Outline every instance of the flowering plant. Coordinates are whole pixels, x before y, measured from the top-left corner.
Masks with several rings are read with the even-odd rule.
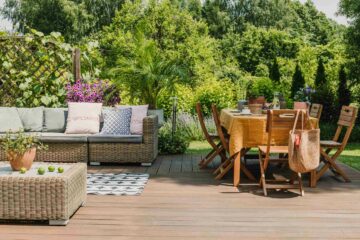
[[[87,83],[82,80],[78,80],[73,84],[68,83],[66,87],[67,93],[67,102],[86,102],[103,103],[104,105],[113,106],[119,103],[121,99],[119,98],[120,93],[119,92],[114,85],[111,85],[107,82],[99,79],[92,83]]]
[[[294,101],[304,102],[311,103],[313,94],[316,93],[315,89],[313,89],[309,86],[304,87],[306,88],[302,88],[295,94],[294,99]]]

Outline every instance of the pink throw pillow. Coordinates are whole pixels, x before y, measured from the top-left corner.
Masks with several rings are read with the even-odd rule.
[[[82,103],[72,102],[68,104],[68,113],[67,124],[65,133],[70,134],[92,134],[99,133],[100,125],[100,119],[102,107],[102,103]]]
[[[132,114],[131,119],[130,130],[131,134],[135,134],[142,135],[143,133],[143,120],[147,115],[148,109],[148,105],[129,106],[121,106],[119,105],[116,107],[121,108],[126,108],[131,107],[132,109]]]

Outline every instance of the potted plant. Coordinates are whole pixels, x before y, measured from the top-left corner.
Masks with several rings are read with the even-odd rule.
[[[1,146],[4,150],[7,158],[11,166],[14,171],[18,171],[22,168],[30,169],[35,158],[36,154],[36,150],[46,150],[47,146],[44,145],[39,141],[37,136],[33,135],[29,135],[25,134],[23,130],[19,130],[18,132],[13,132],[9,131],[3,138],[1,142]]]
[[[311,104],[312,96],[315,92],[315,90],[308,86],[305,86],[307,87],[301,89],[295,94],[294,99],[294,109],[307,109],[309,108]]]

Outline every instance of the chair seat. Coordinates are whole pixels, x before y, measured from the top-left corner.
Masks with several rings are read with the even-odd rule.
[[[284,153],[284,154],[288,153],[288,146],[271,146],[270,149],[270,153]],[[258,147],[259,149],[262,153],[266,153],[267,151],[267,146],[260,146]]]
[[[337,148],[341,146],[341,143],[329,140],[325,141],[320,141],[320,146],[324,147],[333,148]]]

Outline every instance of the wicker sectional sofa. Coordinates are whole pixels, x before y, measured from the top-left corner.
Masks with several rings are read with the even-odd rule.
[[[74,162],[97,163],[140,163],[148,167],[156,159],[158,152],[158,118],[155,114],[143,118],[143,135],[103,135],[97,134],[93,135],[71,134],[66,134],[62,132],[55,132],[47,131],[44,126],[43,131],[35,132],[30,133],[38,135],[41,141],[48,146],[48,151],[38,151],[36,157],[35,161],[50,162]],[[6,156],[4,150],[0,150],[0,161],[6,161]],[[44,125],[46,121],[46,115],[44,112]],[[64,118],[67,118],[65,113]],[[46,108],[43,109],[45,113]]]

